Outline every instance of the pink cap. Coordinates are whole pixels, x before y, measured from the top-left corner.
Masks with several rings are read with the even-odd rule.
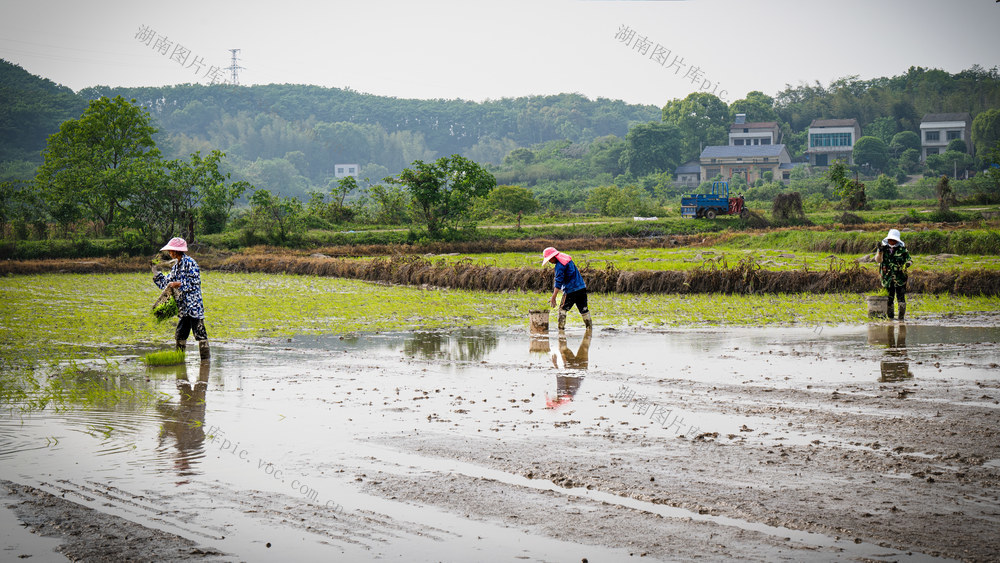
[[[551,258],[557,255],[558,251],[553,247],[548,247],[544,249],[542,257],[542,264],[544,264],[551,260]]]
[[[174,237],[162,248],[159,250],[164,251],[171,250],[181,252],[187,252],[188,248],[186,242],[183,238],[178,237]]]

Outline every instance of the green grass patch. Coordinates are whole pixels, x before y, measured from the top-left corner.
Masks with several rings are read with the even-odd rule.
[[[611,265],[620,270],[684,271],[704,267],[734,266],[749,256],[764,270],[783,271],[807,269],[813,271],[825,271],[845,260],[852,261],[870,253],[846,254],[815,251],[784,250],[779,247],[760,247],[740,248],[748,240],[739,238],[737,242],[705,247],[657,248],[590,250],[560,249],[570,254],[579,267],[604,268]],[[1000,269],[1000,255],[924,255],[913,253],[915,270],[944,271],[955,269]],[[433,262],[452,264],[465,261],[477,265],[509,268],[538,267],[540,253],[509,252],[505,253],[470,254],[432,257]],[[863,267],[875,268],[873,263]],[[358,258],[359,261],[372,258]],[[870,233],[866,240],[872,239]]]

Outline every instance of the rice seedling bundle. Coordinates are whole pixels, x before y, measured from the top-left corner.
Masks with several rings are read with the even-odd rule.
[[[157,322],[162,322],[179,314],[179,308],[176,299],[176,290],[168,286],[163,291],[154,304],[152,309],[152,313]]]
[[[185,357],[185,352],[179,349],[149,353],[142,359],[147,366],[163,366],[176,365],[184,363]]]

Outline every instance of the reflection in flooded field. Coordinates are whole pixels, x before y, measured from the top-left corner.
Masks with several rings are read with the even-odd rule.
[[[521,558],[531,560],[623,560],[642,552],[663,559],[825,560],[843,558],[904,560],[934,555],[960,556],[962,544],[995,555],[998,541],[982,531],[993,523],[974,515],[999,511],[995,481],[1000,382],[1000,331],[997,327],[878,323],[865,326],[672,330],[663,332],[577,331],[548,335],[482,330],[306,336],[277,340],[218,343],[209,362],[190,361],[180,367],[113,371],[94,363],[57,378],[59,399],[40,410],[0,419],[0,477],[211,546],[240,560],[404,558],[417,561]],[[625,386],[684,421],[684,432],[670,430],[614,395]],[[123,389],[142,390],[156,400],[144,401]],[[125,354],[111,360],[128,367],[135,355]],[[906,423],[921,420],[919,436]]]
[[[909,368],[909,362],[905,361],[907,356],[906,351],[906,340],[907,326],[904,322],[897,324],[890,322],[887,323],[869,325],[868,342],[873,345],[886,348],[885,358],[880,361],[881,376],[880,381],[885,382],[898,382],[913,378],[913,374]]]
[[[176,385],[178,393],[177,401],[160,400],[155,407],[163,420],[159,436],[157,451],[163,452],[165,448],[174,447],[176,451],[174,464],[177,475],[182,477],[191,475],[191,462],[201,457],[204,453],[206,397],[210,372],[210,361],[204,359],[200,364],[197,381],[193,382],[189,378],[187,364],[176,367]]]

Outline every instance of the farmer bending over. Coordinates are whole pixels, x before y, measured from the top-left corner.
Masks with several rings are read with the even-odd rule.
[[[558,327],[560,331],[565,330],[566,317],[569,310],[576,305],[588,330],[592,328],[592,320],[588,309],[586,285],[577,267],[570,256],[551,247],[547,247],[543,252],[542,265],[552,261],[555,265],[554,289],[550,301],[550,306],[555,307],[557,295],[560,291],[564,292],[558,316]]]
[[[899,307],[899,313],[898,317],[900,321],[904,320],[906,308],[906,285],[908,277],[905,269],[912,265],[912,261],[908,252],[900,238],[900,232],[896,229],[891,229],[885,239],[878,243],[875,257],[875,261],[881,264],[880,269],[882,284],[888,293],[888,307],[887,311],[889,320],[894,318],[894,311],[893,306],[894,298],[898,299]]]
[[[161,290],[169,286],[176,289],[178,293],[177,302],[180,316],[175,333],[177,349],[184,350],[189,333],[193,331],[195,338],[198,342],[201,359],[208,359],[210,355],[204,320],[204,309],[201,292],[200,269],[195,260],[185,254],[188,249],[185,239],[174,237],[160,251],[167,251],[176,262],[172,267],[169,274],[165,276],[153,266],[154,282]]]

